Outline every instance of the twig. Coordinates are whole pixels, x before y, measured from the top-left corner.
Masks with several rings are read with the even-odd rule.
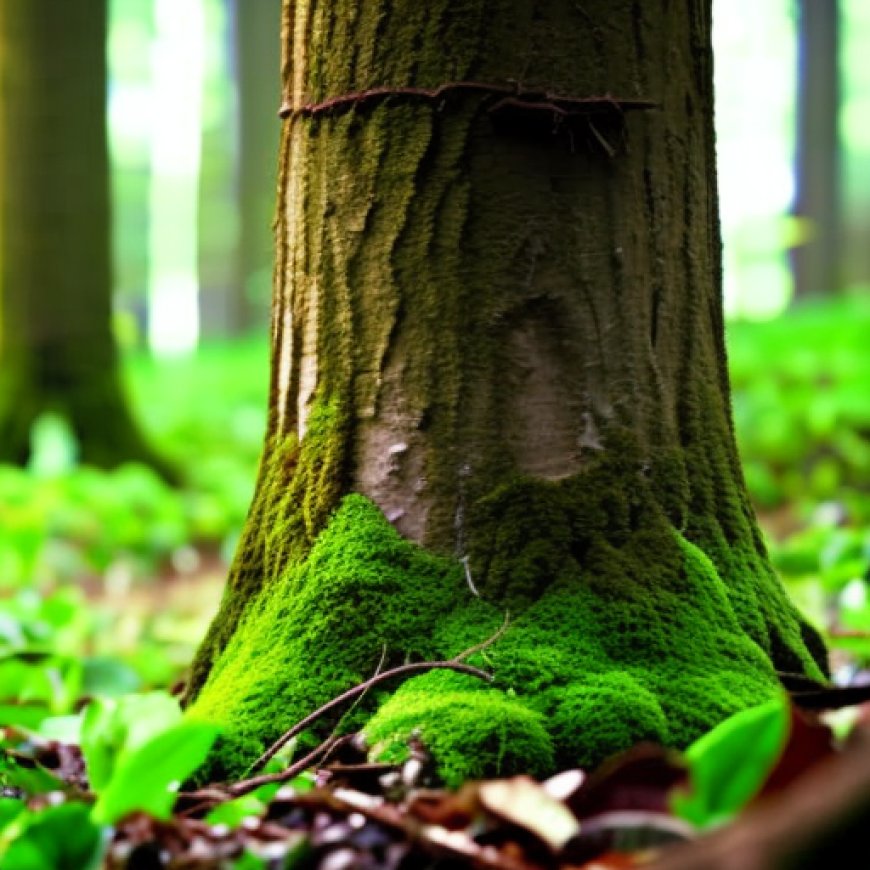
[[[510,614],[506,610],[503,623],[495,633],[485,640],[471,647],[460,653],[451,660],[453,662],[460,662],[489,647],[502,637],[510,625]]]
[[[465,555],[460,560],[464,567],[465,577],[468,586],[473,595],[479,598],[480,594],[473,581],[469,564],[469,556]]]
[[[330,736],[338,738],[338,733],[341,726],[341,722],[347,718],[358,706],[366,696],[368,689],[366,689],[356,698],[348,709],[339,720]],[[381,657],[372,677],[376,677],[381,673],[387,657],[387,646],[385,642],[382,646]],[[324,765],[339,744],[335,744],[327,751],[326,751],[320,761],[320,765]]]
[[[492,682],[492,676],[480,669],[454,661],[448,661],[410,663],[386,671],[343,693],[304,718],[286,732],[248,769],[252,772],[260,769],[272,759],[291,739],[320,718],[350,700],[373,687],[396,677],[437,669],[448,669],[474,676],[487,682]]]
[[[289,99],[283,102],[278,113],[281,118],[296,116],[315,116],[325,112],[341,111],[365,103],[397,97],[421,99],[436,103],[455,93],[476,92],[491,96],[515,100],[514,105],[555,112],[563,115],[574,114],[597,114],[603,111],[649,110],[658,106],[650,100],[632,98],[624,99],[607,94],[600,96],[576,96],[551,92],[546,89],[527,89],[517,82],[507,82],[453,81],[431,88],[404,86],[380,86],[335,96],[316,102],[294,105]]]
[[[286,782],[297,776],[317,762],[320,758],[334,749],[344,738],[331,735],[327,740],[285,769],[279,772],[252,777],[236,783],[228,787],[227,792],[231,798],[243,796],[263,785]]]
[[[486,682],[492,682],[493,677],[481,669],[462,663],[465,659],[489,646],[501,637],[509,625],[509,614],[506,614],[504,623],[490,638],[462,652],[450,660],[413,663],[404,664],[378,674],[339,695],[298,722],[286,732],[249,767],[246,776],[261,769],[294,737],[316,721],[347,702],[364,694],[374,687],[393,678],[438,669],[447,669],[473,676]]]

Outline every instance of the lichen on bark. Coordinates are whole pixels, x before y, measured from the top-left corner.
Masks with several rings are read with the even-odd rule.
[[[732,431],[722,317],[712,124],[709,5],[590,1],[584,3],[499,1],[406,3],[285,3],[285,93],[289,116],[282,143],[269,434],[254,503],[220,611],[197,657],[187,697],[191,715],[219,721],[227,730],[213,769],[233,776],[297,719],[373,672],[385,647],[388,661],[449,657],[490,635],[508,610],[512,628],[478,660],[495,675],[492,688],[460,675],[435,673],[413,679],[391,694],[373,696],[342,727],[364,726],[376,752],[392,757],[418,728],[446,778],[594,763],[642,738],[681,747],[727,715],[779,692],[776,669],[824,676],[825,648],[791,603],[771,570],[744,486]],[[507,126],[484,90],[456,91],[441,103],[396,96],[314,115],[299,107],[379,86],[431,88],[448,81],[518,82],[519,105]],[[659,108],[624,116],[615,110],[569,127],[529,123],[524,102],[550,94],[644,98]],[[461,20],[463,38],[447,42]]]

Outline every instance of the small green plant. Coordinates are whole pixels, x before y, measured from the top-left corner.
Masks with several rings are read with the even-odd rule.
[[[21,751],[27,746],[26,731],[3,740],[4,757],[0,770],[0,780],[6,792],[17,796],[0,801],[0,864],[7,870],[36,870],[40,868],[68,868],[76,870],[98,866],[111,825],[137,811],[158,819],[169,820],[179,787],[204,760],[217,735],[217,728],[205,723],[184,720],[176,701],[164,692],[155,692],[112,700],[99,699],[91,702],[77,717],[67,736],[80,743],[89,787],[97,799],[92,804],[44,766],[37,757],[22,763]],[[38,728],[31,739],[45,738]]]
[[[91,787],[99,796],[92,812],[92,819],[101,824],[112,824],[133,811],[143,811],[159,819],[169,819],[178,788],[203,762],[219,731],[211,724],[183,719],[177,701],[164,693],[156,692],[143,695],[131,695],[117,701],[96,700],[85,709],[81,729],[81,746]]]

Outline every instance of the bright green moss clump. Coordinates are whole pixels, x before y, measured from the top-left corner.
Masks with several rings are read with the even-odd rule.
[[[435,557],[401,539],[376,507],[359,495],[346,497],[302,564],[292,564],[251,602],[227,645],[214,662],[205,684],[188,714],[220,723],[226,728],[225,749],[218,769],[228,774],[237,773],[257,756],[248,749],[252,742],[263,747],[312,710],[374,673],[385,647],[387,651],[387,666],[399,664],[408,656],[421,661],[437,654],[431,628],[462,596],[471,597],[454,562]]]
[[[729,590],[710,558],[674,530],[656,507],[613,521],[622,508],[545,511],[548,492],[561,508],[580,502],[567,483],[530,482],[542,511],[524,511],[524,518],[550,517],[538,540],[513,536],[511,546],[520,550],[519,586],[508,583],[507,550],[502,546],[498,570],[478,577],[487,602],[474,598],[456,562],[430,554],[400,537],[375,506],[359,495],[346,496],[303,563],[292,565],[252,602],[188,714],[223,724],[226,735],[212,773],[237,776],[263,748],[309,712],[372,674],[385,648],[388,664],[450,657],[491,635],[510,606],[513,621],[506,635],[472,660],[495,674],[493,686],[450,672],[435,672],[408,680],[391,695],[374,696],[346,727],[364,727],[376,751],[394,757],[411,733],[418,729],[447,782],[523,769],[540,774],[564,765],[589,765],[642,739],[682,747],[729,714],[774,696],[779,687],[770,655],[737,619]],[[790,655],[815,677],[822,673],[800,641],[799,619],[790,611],[774,632],[792,644]],[[330,720],[308,739],[329,733],[336,723]],[[600,528],[617,530],[608,538]]]

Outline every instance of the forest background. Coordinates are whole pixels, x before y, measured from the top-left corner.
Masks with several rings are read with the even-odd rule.
[[[27,465],[0,465],[0,706],[28,729],[73,713],[80,697],[167,688],[180,678],[212,615],[252,494],[265,423],[268,365],[268,318],[272,260],[270,221],[274,207],[279,119],[278,0],[114,0],[109,4],[107,117],[110,137],[114,275],[113,321],[131,407],[152,446],[181,474],[182,486],[172,486],[146,465],[126,464],[108,471],[79,464],[76,437],[63,419],[47,412],[34,421]],[[714,11],[719,173],[723,233],[727,330],[736,428],[747,482],[780,574],[803,611],[826,632],[840,681],[855,679],[870,662],[870,341],[870,67],[863,61],[870,41],[870,8],[861,0],[822,4],[839,24],[827,39],[824,20],[802,32],[796,3],[717,0]]]

